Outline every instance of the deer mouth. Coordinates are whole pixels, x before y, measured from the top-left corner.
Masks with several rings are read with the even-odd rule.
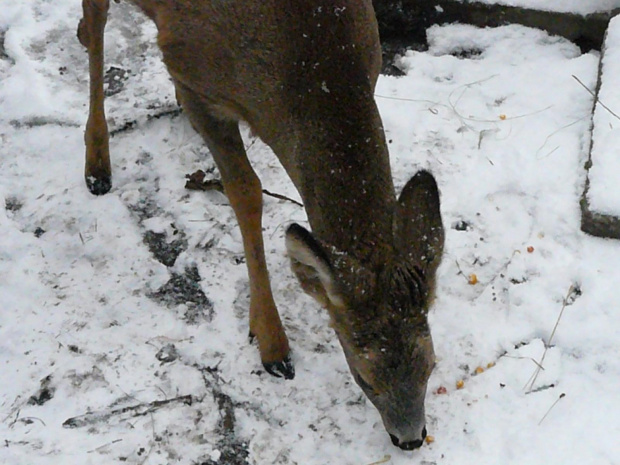
[[[409,441],[405,441],[401,442],[398,437],[392,434],[389,434],[393,444],[403,450],[407,450],[408,451],[417,449],[422,446],[423,442],[427,435],[427,431],[425,427],[422,432],[422,438],[417,440]]]

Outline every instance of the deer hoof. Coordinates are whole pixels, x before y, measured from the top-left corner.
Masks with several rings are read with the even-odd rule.
[[[293,379],[295,376],[295,371],[294,366],[290,358],[290,356],[286,356],[283,361],[279,362],[262,363],[266,371],[273,376],[280,378],[282,377],[286,379]]]
[[[100,177],[88,176],[86,178],[86,184],[88,189],[92,194],[97,195],[103,195],[110,191],[112,184],[110,176],[105,175]]]

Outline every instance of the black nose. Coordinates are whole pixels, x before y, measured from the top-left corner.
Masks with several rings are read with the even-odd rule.
[[[423,442],[427,435],[427,431],[425,427],[422,432],[422,439],[418,440],[404,442],[400,442],[400,441],[395,435],[389,434],[393,444],[398,447],[404,450],[412,450],[422,447]]]

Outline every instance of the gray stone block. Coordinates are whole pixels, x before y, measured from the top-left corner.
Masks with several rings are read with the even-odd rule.
[[[610,23],[602,49],[592,118],[590,145],[588,149],[587,176],[584,192],[581,201],[582,220],[581,227],[584,232],[597,236],[620,239],[620,191],[618,183],[620,176],[620,109],[620,95],[617,90],[620,79],[620,16],[616,16]]]

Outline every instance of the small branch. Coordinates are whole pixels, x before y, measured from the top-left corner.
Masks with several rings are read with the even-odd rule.
[[[191,406],[194,398],[190,395],[186,395],[171,399],[156,401],[125,407],[118,409],[86,413],[86,414],[70,418],[63,423],[63,427],[68,428],[77,428],[107,421],[112,417],[128,413],[134,417],[146,415],[162,407],[172,403],[183,403]]]
[[[10,413],[4,418],[2,422],[6,422],[15,412],[15,416],[14,419],[8,424],[9,428],[11,428],[16,424],[20,417],[21,409],[20,407],[16,407],[15,409],[12,409]]]
[[[490,280],[483,285],[482,292],[479,293],[480,296],[489,286],[495,282],[498,277],[503,275],[511,264],[513,260],[516,255],[521,253],[521,250],[515,249],[510,257],[496,273]]]
[[[124,440],[122,439],[117,439],[115,440],[110,442],[102,445],[94,449],[87,451],[87,453],[90,453],[97,452],[110,446],[116,443],[121,442]]]
[[[467,275],[465,275],[465,274],[461,268],[459,263],[457,259],[455,259],[455,263],[458,270],[457,276],[458,275],[462,275],[466,282],[469,282],[469,279]]]
[[[222,181],[217,179],[205,179],[206,174],[203,170],[199,170],[191,174],[186,175],[187,182],[186,180],[185,188],[190,190],[209,191],[214,190],[221,193],[225,195],[224,188]]]
[[[36,420],[40,422],[43,426],[46,426],[46,423],[41,419],[37,417],[22,417],[17,420],[25,424],[30,424],[34,423],[34,420]]]
[[[557,386],[553,383],[548,385],[543,385],[531,391],[531,393],[536,393],[551,389],[555,388]]]
[[[191,190],[209,191],[214,190],[225,195],[225,190],[222,181],[217,179],[205,179],[206,174],[203,170],[199,170],[191,174],[186,175],[187,182],[186,180],[185,188]],[[283,195],[271,192],[263,188],[262,192],[266,195],[275,198],[293,203],[303,208],[303,204],[295,200]]]
[[[265,195],[270,196],[274,198],[286,201],[288,201],[299,206],[303,208],[303,204],[295,200],[283,195],[275,193],[273,193],[265,189],[261,190]]]
[[[171,118],[179,116],[182,112],[182,109],[178,107],[163,106],[159,112],[146,115],[146,122],[166,117],[171,117]],[[145,121],[142,119],[135,119],[128,121],[124,122],[122,125],[110,130],[110,137],[113,137],[124,132],[131,131]]]

